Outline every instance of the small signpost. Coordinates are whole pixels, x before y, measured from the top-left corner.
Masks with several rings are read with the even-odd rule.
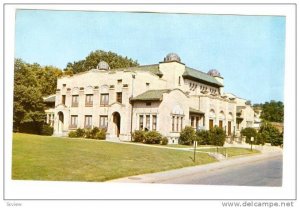
[[[197,141],[194,141],[193,146],[194,144],[194,162],[196,162],[195,158],[197,145]]]
[[[252,150],[252,144],[254,140],[254,137],[251,137],[250,142],[251,140],[251,152]]]

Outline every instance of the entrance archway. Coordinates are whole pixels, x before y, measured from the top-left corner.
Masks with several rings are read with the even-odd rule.
[[[61,111],[59,112],[58,113],[58,132],[61,133],[62,133],[64,124],[64,115]]]
[[[121,117],[119,113],[118,112],[114,112],[113,115],[114,131],[115,134],[118,138],[120,134],[121,124]]]

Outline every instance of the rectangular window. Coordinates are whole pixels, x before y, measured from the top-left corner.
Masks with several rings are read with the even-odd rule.
[[[172,116],[172,132],[176,131],[175,130],[175,116]]]
[[[180,131],[179,130],[179,117],[177,115],[177,117],[176,121],[177,119],[176,124],[176,132]]]
[[[62,104],[65,105],[66,97],[66,95],[62,95]]]
[[[87,115],[85,116],[85,120],[84,127],[87,128],[92,128],[92,115]]]
[[[194,119],[195,121],[194,117],[191,117],[191,126],[194,127],[194,122],[195,124]]]
[[[219,127],[222,128],[223,128],[223,121],[221,119],[219,122]]]
[[[85,105],[86,107],[90,107],[93,106],[93,95],[91,94],[87,94],[86,97],[85,101]]]
[[[78,100],[79,96],[77,95],[73,95],[72,98],[72,107],[78,107]]]
[[[122,79],[120,79],[116,81],[118,82],[116,83],[121,84],[122,83]]]
[[[99,127],[103,129],[107,129],[108,123],[108,116],[100,116],[100,120]]]
[[[214,125],[214,123],[213,119],[210,119],[209,122],[209,129],[212,129]]]
[[[196,129],[198,129],[199,125],[199,117],[196,117]]]
[[[116,93],[117,97],[116,95],[116,100],[117,102],[122,103],[122,92],[118,92]]]
[[[100,106],[108,106],[109,102],[109,94],[107,93],[105,94],[101,94],[100,101]]]
[[[139,118],[139,130],[143,130],[143,115],[140,115]]]
[[[149,130],[150,130],[150,115],[146,115],[146,129]]]
[[[183,128],[183,117],[179,118],[181,119],[181,123],[180,130],[181,132]]]
[[[156,115],[152,115],[152,130],[156,130],[157,126],[157,116]]]
[[[76,115],[71,115],[71,119],[70,128],[77,128],[78,122],[78,116]]]

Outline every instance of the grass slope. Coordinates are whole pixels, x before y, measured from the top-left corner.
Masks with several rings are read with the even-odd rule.
[[[195,165],[204,164],[217,161],[204,153],[196,153],[196,164],[192,160],[193,153],[183,151],[125,144],[112,143],[103,141],[80,139],[58,138],[46,136],[23,134],[17,133],[13,135],[12,175],[12,179],[31,180],[79,181],[103,181],[128,176],[161,171]]]

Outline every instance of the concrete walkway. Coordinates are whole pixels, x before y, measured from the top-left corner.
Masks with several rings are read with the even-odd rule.
[[[263,153],[249,156],[243,156],[233,157],[217,162],[204,165],[189,167],[167,171],[155,173],[139,175],[122,178],[109,181],[107,181],[108,183],[112,182],[117,183],[157,183],[174,178],[174,179],[184,177],[188,177],[195,174],[200,173],[198,172],[204,173],[208,173],[216,169],[220,169],[232,166],[236,166],[242,164],[249,163],[262,160],[280,155],[282,155],[282,149],[275,147],[264,147],[260,147],[262,152]]]

